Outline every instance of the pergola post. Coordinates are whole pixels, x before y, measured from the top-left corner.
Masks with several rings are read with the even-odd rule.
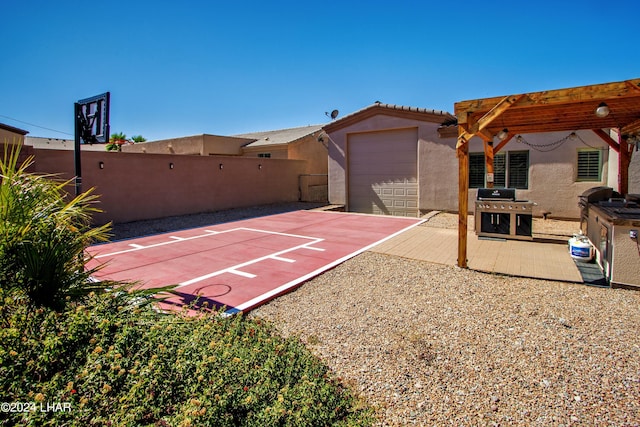
[[[621,195],[626,195],[628,191],[628,172],[631,159],[631,151],[626,136],[618,129],[617,134],[618,136],[617,141],[611,137],[611,135],[601,129],[593,129],[592,131],[610,146],[618,155],[618,175],[617,190]]]
[[[619,173],[618,176],[618,191],[621,195],[625,196],[628,192],[628,172],[631,158],[627,138],[625,137],[619,132],[618,140],[619,144],[618,169]]]
[[[458,261],[457,265],[462,268],[467,268],[467,233],[468,211],[469,170],[469,163],[468,142],[462,136],[464,130],[459,128],[460,135],[458,141],[456,151],[459,163],[459,199],[458,203],[459,207],[458,236]]]
[[[486,173],[485,180],[487,188],[494,188],[494,152],[493,141],[484,140],[485,167]]]

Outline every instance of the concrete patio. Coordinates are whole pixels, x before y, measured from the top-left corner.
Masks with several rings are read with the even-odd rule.
[[[517,276],[568,282],[583,283],[583,277],[568,252],[566,242],[578,224],[571,222],[553,222],[553,227],[548,227],[549,222],[542,220],[534,220],[534,241],[483,239],[477,237],[473,228],[473,217],[470,216],[468,238],[468,267],[473,270]],[[372,248],[371,251],[442,264],[457,265],[457,229],[450,227],[440,227],[431,225],[429,220],[439,213],[426,217],[426,222]],[[442,214],[448,221],[457,220],[457,215]]]

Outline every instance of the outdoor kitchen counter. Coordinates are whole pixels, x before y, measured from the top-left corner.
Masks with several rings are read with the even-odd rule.
[[[637,236],[640,231],[640,208],[635,207],[610,206],[595,204],[588,204],[587,228],[586,233],[596,250],[596,260],[602,269],[605,276],[610,282],[612,287],[630,287],[640,289],[640,244]]]

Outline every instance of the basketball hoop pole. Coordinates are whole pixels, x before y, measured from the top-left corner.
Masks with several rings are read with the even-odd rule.
[[[79,103],[74,103],[75,132],[74,151],[75,179],[75,196],[79,195],[82,191],[81,164],[81,146],[80,142],[81,136],[81,131],[80,127],[81,125],[80,114],[83,114],[81,107]]]

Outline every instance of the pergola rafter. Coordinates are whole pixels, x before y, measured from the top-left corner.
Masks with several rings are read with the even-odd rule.
[[[458,139],[456,147],[459,161],[459,223],[458,266],[466,267],[468,199],[469,184],[468,179],[469,170],[468,143],[474,135],[483,139],[486,158],[487,173],[493,173],[493,156],[500,150],[517,134],[563,131],[592,130],[619,154],[619,168],[618,191],[623,194],[627,192],[628,178],[628,169],[632,153],[632,148],[628,143],[629,138],[640,135],[640,78],[625,81],[499,97],[462,101],[455,104],[455,114],[458,120]],[[595,109],[603,103],[608,106],[610,113],[604,117],[596,116]],[[508,130],[508,136],[494,147],[493,137],[503,130]],[[617,141],[613,139],[603,129],[617,128],[619,136]]]

